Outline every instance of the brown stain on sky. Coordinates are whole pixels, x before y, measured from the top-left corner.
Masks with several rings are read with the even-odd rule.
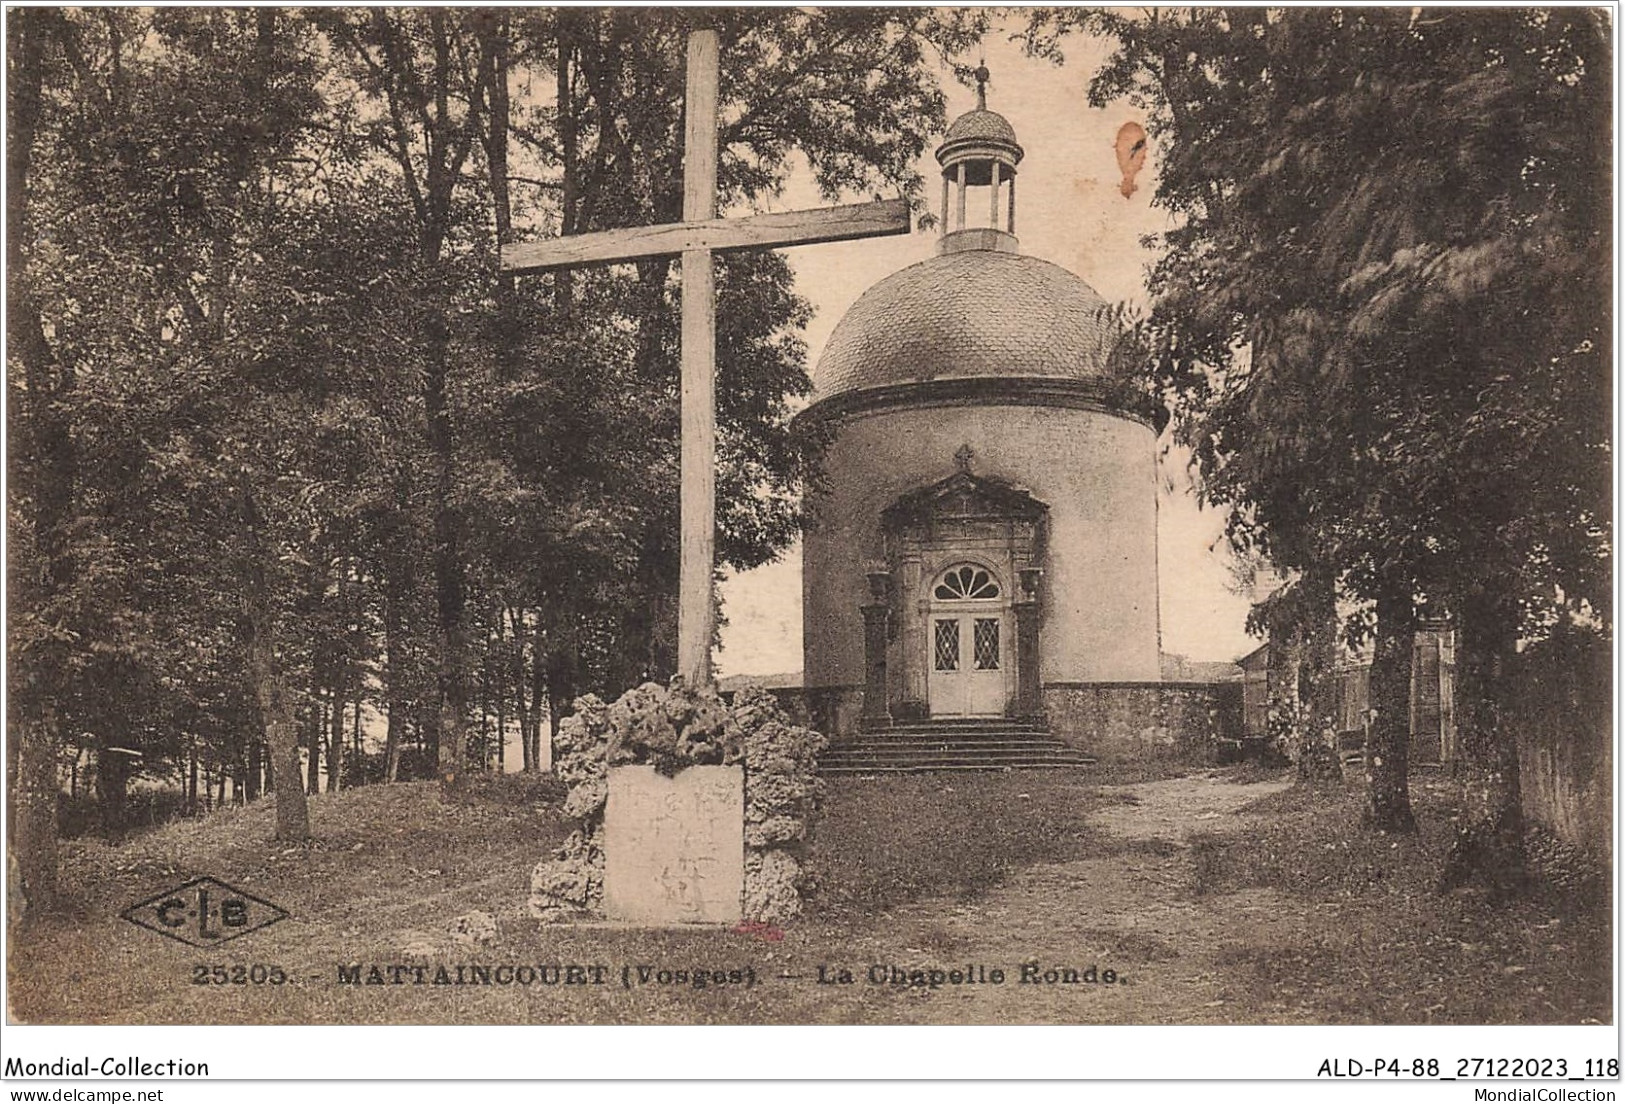
[[[1123,175],[1120,190],[1125,199],[1131,197],[1137,189],[1133,178],[1144,168],[1147,152],[1147,138],[1145,130],[1140,124],[1131,121],[1123,125],[1118,131],[1114,145],[1119,168]]]

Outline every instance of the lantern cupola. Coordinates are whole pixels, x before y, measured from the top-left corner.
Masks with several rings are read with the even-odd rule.
[[[943,179],[941,221],[944,236],[938,248],[943,253],[969,248],[1015,252],[1015,182],[1017,167],[1024,153],[1008,120],[987,108],[986,88],[991,75],[984,64],[975,71],[978,107],[956,118],[936,152]],[[982,222],[978,211],[987,210],[986,223]]]

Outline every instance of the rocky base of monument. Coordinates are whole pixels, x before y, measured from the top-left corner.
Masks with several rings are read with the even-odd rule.
[[[533,869],[529,911],[542,921],[555,922],[595,918],[602,915],[604,868],[603,828],[610,767],[644,763],[671,777],[690,765],[743,765],[745,865],[743,919],[778,924],[799,916],[806,882],[804,849],[823,794],[816,761],[828,742],[818,732],[794,724],[767,692],[751,688],[739,691],[730,705],[711,688],[691,689],[678,677],[669,688],[646,682],[608,705],[591,694],[576,700],[574,713],[561,722],[554,749],[554,772],[569,788],[562,812],[575,826],[563,845]]]

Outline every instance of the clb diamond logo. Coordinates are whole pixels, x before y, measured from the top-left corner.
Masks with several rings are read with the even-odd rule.
[[[210,877],[201,877],[133,905],[122,913],[123,918],[139,926],[195,947],[209,947],[249,934],[286,918],[289,914],[279,907]]]

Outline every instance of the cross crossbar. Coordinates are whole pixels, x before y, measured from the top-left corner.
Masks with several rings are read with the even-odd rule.
[[[678,671],[694,686],[711,682],[710,653],[714,621],[712,594],[715,558],[715,312],[713,258],[716,252],[801,245],[908,233],[910,226],[908,202],[900,199],[829,208],[721,219],[715,218],[719,39],[716,30],[702,29],[690,33],[685,91],[684,180],[683,222],[609,230],[503,246],[499,265],[504,273],[517,274],[597,263],[615,263],[656,256],[681,254],[680,549]]]
[[[505,273],[520,274],[594,263],[614,263],[701,249],[718,252],[815,244],[908,233],[911,225],[907,200],[897,199],[825,208],[761,214],[744,217],[615,229],[503,246],[500,266]]]

